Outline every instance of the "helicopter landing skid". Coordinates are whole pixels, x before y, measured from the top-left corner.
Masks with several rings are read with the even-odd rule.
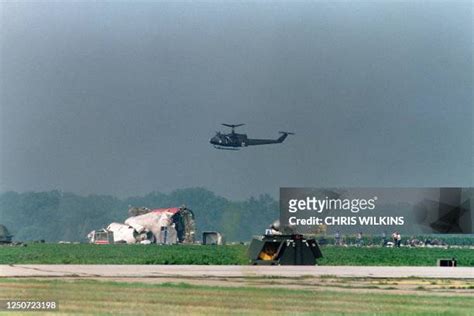
[[[226,147],[222,146],[214,145],[214,148],[222,150],[229,150],[236,151],[240,150],[240,148],[232,147]]]

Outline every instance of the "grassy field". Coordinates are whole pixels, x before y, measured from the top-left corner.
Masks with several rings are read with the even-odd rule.
[[[319,262],[320,265],[359,265],[382,266],[435,266],[438,258],[457,258],[459,266],[469,266],[474,267],[474,249],[454,249],[432,248],[371,248],[343,247],[327,246],[322,249],[324,257]]]
[[[102,245],[80,244],[30,244],[26,247],[18,246],[0,246],[0,264],[194,264],[237,265],[248,264],[247,247],[242,245],[212,246],[188,245],[159,246],[151,245],[147,246],[141,245]],[[376,265],[399,266],[405,265],[412,266],[435,266],[437,258],[456,258],[460,266],[474,266],[474,250],[470,249],[413,248],[366,248],[326,246],[322,248],[324,258],[320,259],[318,265]]]
[[[212,264],[216,265],[245,264],[249,261],[246,256],[246,247],[241,245],[216,247],[217,246],[187,245],[175,245],[169,246],[147,245],[105,245],[83,244],[31,244],[26,247],[14,247],[6,246],[0,247],[0,264],[18,264],[22,263],[39,264],[203,264],[205,265]]]
[[[239,287],[216,287],[175,283],[154,284],[85,280],[59,281],[61,280],[0,279],[0,300],[8,299],[25,300],[54,300],[58,302],[60,314],[90,314],[113,315],[123,314],[134,315],[264,315],[324,314],[333,315],[349,314],[354,315],[388,315],[471,315],[474,308],[474,300],[472,296],[458,295],[434,295],[426,291],[419,291],[414,295],[391,293],[373,293],[369,295],[365,292],[356,290],[345,291],[258,288],[245,286]],[[51,312],[51,315],[58,315],[58,312]],[[22,314],[15,311],[15,315]]]

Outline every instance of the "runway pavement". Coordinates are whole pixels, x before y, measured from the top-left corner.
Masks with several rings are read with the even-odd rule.
[[[416,277],[425,278],[463,278],[474,279],[474,267],[391,267],[369,266],[234,266],[224,265],[220,266],[212,265],[38,265],[34,265],[0,265],[0,277],[82,277],[101,278],[143,278],[174,277],[189,278],[196,277],[200,278],[211,277],[288,277],[288,278],[313,276],[358,277],[391,278]]]

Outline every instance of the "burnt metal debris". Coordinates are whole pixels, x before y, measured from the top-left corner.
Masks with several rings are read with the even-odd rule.
[[[214,231],[206,231],[202,233],[202,244],[205,245],[223,245],[225,242],[222,234],[218,232]]]
[[[12,242],[12,237],[13,237],[8,230],[4,225],[0,225],[0,244],[8,244]]]
[[[265,235],[259,238],[254,238],[251,243],[249,249],[249,255],[252,264],[257,265],[316,265],[316,258],[321,258],[322,254],[317,242],[314,238],[306,238],[305,236],[297,234],[290,235]]]
[[[195,239],[195,224],[194,213],[189,209],[184,206],[180,207],[155,209],[131,207],[129,210],[130,217],[125,220],[124,223],[112,223],[106,228],[90,232],[87,237],[91,243],[101,244],[118,243],[136,244],[134,243],[148,244],[155,243],[159,244],[194,243]]]
[[[293,227],[281,225],[279,220],[275,220],[266,231],[264,236],[257,237],[252,240],[248,250],[248,254],[253,265],[316,265],[316,259],[323,257],[322,253],[318,244],[314,238],[305,237],[304,235],[294,233]]]

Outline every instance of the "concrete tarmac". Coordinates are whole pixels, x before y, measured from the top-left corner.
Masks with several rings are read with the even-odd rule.
[[[230,278],[235,277],[241,278],[250,277],[284,277],[288,278],[303,277],[318,277],[323,276],[346,277],[399,278],[411,277],[430,278],[474,279],[474,267],[416,267],[356,266],[269,266],[195,265],[40,265],[0,265],[0,277],[6,278],[27,277],[46,277],[119,278],[148,278],[171,277],[185,278],[226,277]]]

